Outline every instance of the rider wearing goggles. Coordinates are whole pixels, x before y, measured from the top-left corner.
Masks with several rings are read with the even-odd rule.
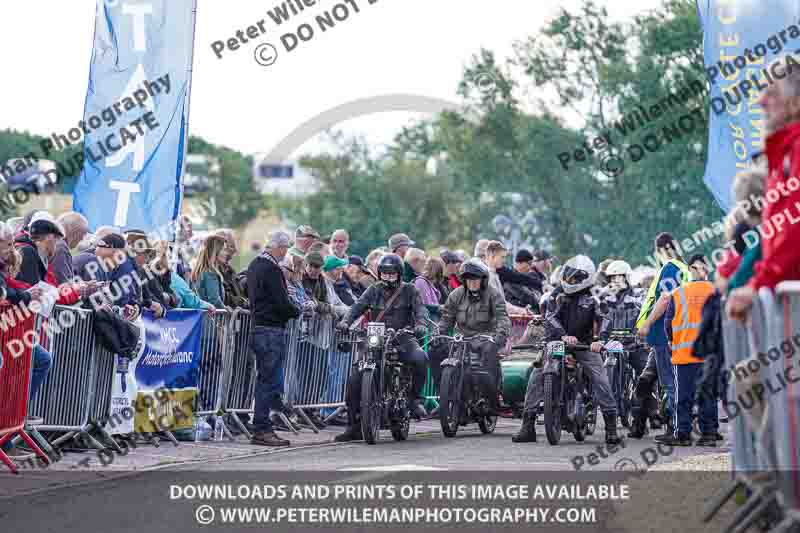
[[[402,282],[401,277],[404,267],[403,260],[397,254],[387,254],[381,258],[378,268],[379,281],[368,288],[350,309],[346,317],[337,325],[338,329],[345,330],[366,312],[370,310],[372,318],[382,315],[381,321],[385,322],[387,328],[398,330],[405,328],[414,328],[416,337],[422,337],[426,334],[425,319],[427,312],[416,289],[413,284]],[[427,356],[416,339],[409,335],[404,335],[398,348],[398,353],[400,360],[414,367],[412,412],[417,419],[428,416],[422,404],[422,392],[427,376]],[[345,398],[348,415],[348,428],[334,439],[338,442],[344,442],[363,439],[362,429],[359,421],[361,397],[361,375],[355,367],[347,383]],[[393,299],[390,305],[386,305]]]
[[[596,300],[591,293],[596,271],[594,264],[589,257],[579,255],[571,259],[564,264],[561,271],[561,285],[553,292],[553,304],[549,305],[545,320],[545,342],[562,340],[568,345],[591,343],[591,351],[575,351],[575,358],[589,372],[600,408],[603,414],[606,431],[606,444],[617,444],[622,441],[617,434],[617,407],[611,391],[609,382],[599,353],[603,347],[602,342],[591,342],[594,326],[604,318]],[[524,407],[522,428],[512,439],[513,442],[536,442],[536,410],[543,397],[544,372],[542,368],[534,368],[529,380]]]

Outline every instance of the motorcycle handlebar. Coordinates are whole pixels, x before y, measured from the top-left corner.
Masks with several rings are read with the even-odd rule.
[[[431,341],[440,339],[453,341],[454,342],[468,342],[481,339],[489,341],[494,342],[494,338],[490,335],[480,334],[468,337],[464,337],[458,334],[454,336],[440,335],[435,336],[430,339]]]

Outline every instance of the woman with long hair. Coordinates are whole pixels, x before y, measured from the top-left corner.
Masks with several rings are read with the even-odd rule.
[[[434,257],[429,257],[425,263],[421,274],[413,282],[422,299],[422,303],[427,306],[433,306],[438,310],[441,300],[442,293],[440,287],[444,279],[444,272],[445,268],[444,263],[440,258]]]
[[[226,240],[222,236],[211,235],[203,242],[195,265],[190,276],[190,280],[200,298],[212,304],[218,309],[225,309],[223,279],[220,268],[222,260],[221,254],[226,245]]]

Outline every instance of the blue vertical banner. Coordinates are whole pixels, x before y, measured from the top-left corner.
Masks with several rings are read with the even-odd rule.
[[[188,119],[195,22],[196,0],[97,0],[94,42],[83,122],[84,139],[84,166],[73,195],[73,208],[87,217],[92,231],[102,224],[151,232],[170,227],[179,214],[182,196],[182,177],[188,134]]]
[[[754,155],[763,151],[765,145],[766,125],[759,99],[764,89],[779,78],[784,68],[768,69],[773,59],[800,49],[800,31],[798,27],[800,4],[797,0],[697,0],[698,13],[704,34],[704,58],[706,75],[709,82],[711,103],[707,160],[704,179],[719,205],[727,212],[734,204],[731,187],[736,174],[748,168]]]

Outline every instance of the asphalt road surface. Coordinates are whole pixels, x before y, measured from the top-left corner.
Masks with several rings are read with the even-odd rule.
[[[327,444],[275,451],[244,459],[173,466],[157,471],[131,473],[128,477],[56,490],[0,501],[0,522],[11,531],[82,533],[94,531],[136,533],[174,533],[201,531],[263,530],[268,531],[401,531],[400,526],[375,528],[375,524],[351,524],[339,527],[280,522],[280,526],[254,523],[219,524],[220,513],[213,524],[200,524],[197,514],[205,501],[181,499],[172,491],[194,484],[213,484],[217,486],[318,483],[385,484],[400,480],[411,483],[523,484],[540,483],[599,483],[630,479],[633,471],[700,453],[721,453],[728,448],[658,448],[650,436],[642,440],[626,439],[624,445],[612,451],[604,445],[602,426],[582,444],[565,433],[559,446],[549,446],[544,435],[543,426],[538,426],[538,443],[514,444],[510,436],[518,429],[519,421],[501,419],[494,435],[482,435],[477,428],[463,428],[455,438],[444,438],[438,430],[438,421],[421,422],[406,442],[394,442],[388,432],[376,446],[363,443]],[[499,526],[448,524],[402,526],[415,531],[528,531],[532,529],[551,531],[613,531],[604,525],[614,514],[610,501],[576,502],[577,507],[594,506],[598,515],[591,523],[532,527],[531,523]],[[538,503],[526,499],[512,504],[532,510]],[[212,501],[218,514],[222,505],[242,505],[238,502]],[[307,504],[320,506],[329,505],[332,500],[321,498]],[[540,502],[538,508],[543,509],[563,503]],[[391,504],[377,498],[375,505],[384,506]],[[331,428],[331,437],[341,430]]]
[[[438,421],[424,421],[411,429],[425,433],[410,434],[406,442],[394,442],[388,431],[381,431],[382,441],[373,446],[362,442],[303,448],[250,458],[206,465],[190,465],[185,468],[215,471],[224,470],[284,470],[345,471],[354,469],[371,470],[423,470],[427,469],[473,471],[477,470],[500,471],[541,470],[580,471],[618,471],[645,470],[651,466],[702,453],[725,453],[728,449],[722,441],[717,448],[658,446],[652,437],[663,432],[658,430],[640,440],[625,438],[622,446],[610,447],[604,444],[604,431],[601,420],[594,435],[588,436],[584,442],[576,442],[571,434],[563,433],[560,445],[552,446],[547,442],[543,426],[537,426],[537,443],[513,443],[510,438],[519,428],[520,420],[500,419],[494,434],[482,435],[476,425],[462,427],[455,438],[445,438],[438,429]],[[627,429],[618,428],[620,435],[627,435]],[[722,424],[723,435],[727,427]]]

